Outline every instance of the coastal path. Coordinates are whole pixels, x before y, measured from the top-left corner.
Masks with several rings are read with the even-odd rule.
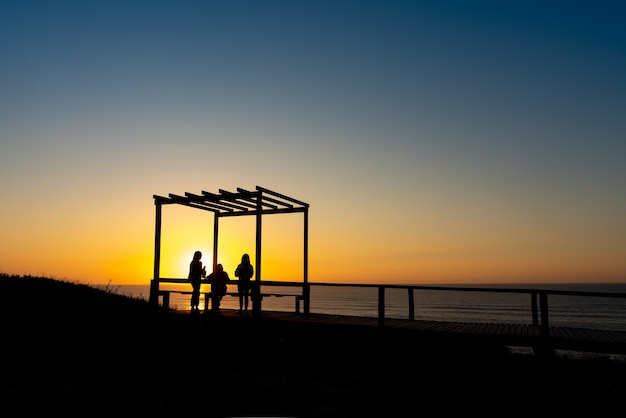
[[[595,298],[626,299],[626,293],[549,290],[518,288],[458,287],[399,285],[350,284],[324,283],[307,283],[262,281],[263,290],[259,296],[295,297],[295,308],[293,312],[279,312],[261,309],[261,298],[252,313],[252,318],[264,321],[277,321],[287,324],[295,324],[302,327],[314,325],[364,330],[406,333],[417,338],[427,338],[452,339],[454,343],[473,344],[487,344],[509,346],[530,347],[536,355],[551,354],[556,350],[565,350],[626,355],[626,331],[598,329],[552,325],[550,321],[549,296],[573,296],[585,298]],[[494,318],[494,322],[457,322],[415,319],[414,293],[418,290],[433,290],[437,291],[509,293],[526,294],[530,299],[530,323],[507,323]],[[378,317],[366,317],[311,313],[309,307],[310,290],[311,286],[338,287],[374,287],[378,289]],[[407,292],[408,310],[406,319],[390,318],[385,317],[385,293],[386,289],[399,289]],[[267,292],[274,286],[289,287],[295,291],[287,295],[278,293]],[[224,317],[247,319],[238,315],[234,311],[224,310]],[[160,305],[166,307],[170,291],[162,291],[164,304]],[[171,283],[185,283],[180,279],[164,279]],[[210,294],[205,294],[207,306]],[[203,315],[211,314],[205,311]]]
[[[330,333],[334,332],[345,333],[353,332],[370,333],[372,337],[377,336],[382,332],[418,339],[444,341],[450,344],[470,345],[511,346],[532,348],[535,355],[553,354],[555,350],[568,350],[594,353],[626,355],[626,332],[566,327],[550,327],[547,336],[538,325],[494,323],[477,323],[395,319],[387,318],[382,322],[377,318],[311,313],[307,314],[291,312],[263,311],[259,316],[242,316],[234,310],[222,310],[219,318],[215,318],[210,312],[199,314],[210,322],[214,320],[247,321],[257,321],[261,324],[270,324],[296,327],[303,331],[310,330]],[[170,311],[182,315],[190,315],[189,311]]]

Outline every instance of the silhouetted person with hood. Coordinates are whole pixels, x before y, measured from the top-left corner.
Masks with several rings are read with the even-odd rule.
[[[212,302],[212,311],[217,314],[219,313],[220,304],[223,297],[227,291],[227,283],[230,282],[230,279],[227,272],[223,268],[222,264],[217,264],[215,269],[212,273],[207,276],[207,281],[211,284]]]

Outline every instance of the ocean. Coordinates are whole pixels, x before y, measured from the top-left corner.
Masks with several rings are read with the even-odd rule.
[[[465,285],[459,286],[475,288],[476,292],[414,289],[414,316],[416,320],[425,320],[463,322],[532,324],[531,299],[530,294],[522,293],[490,292],[479,290],[486,288],[518,289],[626,293],[626,284],[561,284]],[[548,295],[550,325],[572,327],[626,331],[626,298],[559,295]],[[367,317],[378,317],[378,291],[377,287],[319,286],[311,285],[310,313],[332,314]],[[408,319],[409,311],[408,293],[406,289],[387,288],[385,292],[385,318]],[[262,310],[295,312],[294,296],[263,298]],[[149,300],[149,284],[141,285],[123,285],[108,289],[117,293]],[[190,295],[171,293],[170,308],[182,310],[189,309]],[[239,309],[238,297],[226,296],[222,302],[222,309]],[[275,293],[294,294],[297,288],[272,286],[268,291]],[[162,289],[192,290],[188,285],[161,284]],[[236,284],[231,284],[229,291],[236,291]]]

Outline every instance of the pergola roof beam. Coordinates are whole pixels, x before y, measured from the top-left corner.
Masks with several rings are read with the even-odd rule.
[[[276,203],[278,205],[289,208],[293,208],[293,204],[285,202],[285,201],[272,198],[262,194],[262,198],[264,202],[265,201]],[[238,191],[246,193],[255,193],[244,189],[238,187]],[[278,209],[278,207],[276,206],[271,205],[274,209]],[[269,204],[266,206],[270,206]]]
[[[243,194],[247,194],[250,192],[245,192],[238,194],[234,193],[221,189],[220,188],[220,193],[225,196],[227,196],[233,199],[245,199],[249,201],[257,203],[259,198],[259,194],[257,193],[254,194],[254,198],[250,197],[244,197],[240,195]],[[261,205],[269,207],[273,209],[277,209],[277,206],[269,204],[262,200],[261,201]],[[256,209],[256,204],[252,206]]]
[[[219,204],[219,207],[229,207],[235,210],[249,211],[247,210],[249,209],[238,204],[240,202],[235,202],[229,201],[227,202],[223,200],[217,200]],[[207,198],[205,196],[197,195],[192,193],[186,192],[185,195],[198,201],[208,205],[217,205],[217,203],[212,202],[207,202]]]
[[[231,216],[248,215],[281,213],[304,212],[308,209],[308,204],[264,188],[257,186],[257,191],[252,191],[237,187],[236,193],[221,189],[216,194],[204,191],[199,194],[188,192],[183,196],[171,193],[166,197],[153,195],[156,204],[170,204],[175,203],[191,207],[210,211],[219,216]]]
[[[207,210],[213,212],[217,214],[221,211],[220,210],[219,208],[213,208],[203,205],[191,202],[181,201],[179,201],[175,199],[169,199],[165,202],[161,202],[163,203],[172,204],[177,204],[198,209]]]
[[[256,189],[261,192],[270,194],[281,199],[291,202],[304,207],[310,206],[306,203],[290,197],[281,194],[259,186],[256,186]]]
[[[265,209],[261,211],[261,215],[277,214],[284,213],[301,213],[306,211],[306,208],[279,208],[277,209]],[[222,213],[218,215],[221,217],[227,217],[247,215],[252,215],[257,213],[255,212],[233,212],[231,213]]]
[[[217,204],[210,202],[199,202],[191,201],[189,198],[178,195],[173,194],[169,194],[170,198],[178,203],[202,209],[207,209],[213,211],[222,211],[233,212],[234,210],[230,208]]]
[[[250,198],[246,198],[245,197],[246,201],[241,201],[236,199],[244,199],[244,198],[237,196],[236,196],[231,193],[222,191],[224,193],[221,195],[214,195],[216,196],[223,201],[226,195],[230,202],[235,203],[242,206],[247,208],[256,209],[256,203],[249,203],[252,202],[256,202]]]

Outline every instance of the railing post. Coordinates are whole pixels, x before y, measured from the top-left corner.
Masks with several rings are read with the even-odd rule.
[[[262,304],[262,299],[260,287],[260,284],[258,280],[252,281],[251,291],[252,309],[252,313],[253,317],[260,317],[262,311],[261,302]]]
[[[531,293],[531,307],[532,321],[532,325],[535,326],[539,325],[538,311],[537,296],[537,291],[533,290]]]
[[[549,329],[548,306],[548,298],[546,292],[540,291],[540,299],[541,321],[541,327],[542,335],[548,335]]]
[[[379,326],[384,326],[385,308],[385,287],[383,286],[379,286],[378,289],[378,320]]]
[[[557,354],[551,343],[550,338],[548,306],[548,294],[544,291],[539,291],[541,320],[539,343],[533,346],[533,351],[537,357],[548,358],[553,357]]]
[[[406,289],[408,290],[409,317],[409,320],[414,320],[414,290],[410,287]]]
[[[159,291],[160,295],[161,293],[163,298],[162,305],[162,309],[166,311],[169,310],[170,292],[168,291]]]
[[[205,313],[209,312],[209,307],[211,300],[212,302],[211,293],[209,292],[205,292],[204,295],[204,311]]]
[[[310,312],[310,285],[307,283],[303,285],[303,296],[304,302],[303,300],[304,307],[303,305],[303,310],[305,314],[309,314]]]

